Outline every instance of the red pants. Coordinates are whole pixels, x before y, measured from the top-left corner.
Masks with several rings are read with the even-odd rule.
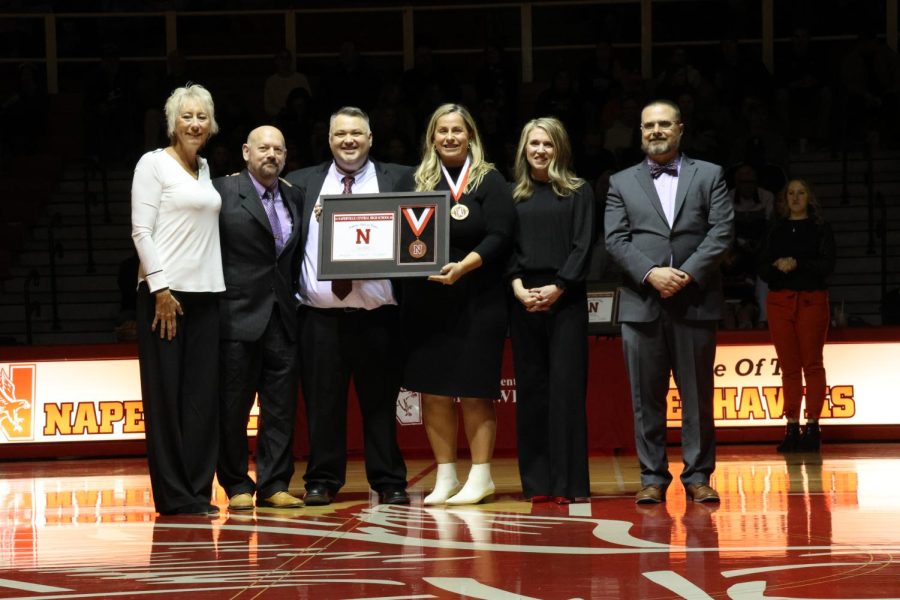
[[[826,384],[826,375],[823,363],[823,349],[830,319],[830,310],[827,290],[801,291],[782,290],[769,292],[767,301],[768,321],[770,333],[780,364],[784,395],[784,413],[787,418],[793,420],[799,419],[801,403],[803,396],[803,378],[806,383],[806,410],[808,418],[818,420],[825,400]]]

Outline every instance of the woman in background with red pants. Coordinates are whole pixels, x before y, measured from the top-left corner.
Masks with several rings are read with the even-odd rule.
[[[787,422],[785,438],[777,448],[779,452],[818,451],[821,443],[819,419],[825,399],[826,375],[823,360],[823,349],[830,320],[830,311],[826,279],[835,267],[835,242],[831,227],[822,219],[820,207],[808,183],[798,179],[792,179],[783,190],[779,210],[780,216],[770,228],[760,254],[760,275],[769,285],[767,305],[769,330],[780,364],[784,398],[784,412]],[[801,434],[799,421],[804,379],[806,386],[806,425]]]

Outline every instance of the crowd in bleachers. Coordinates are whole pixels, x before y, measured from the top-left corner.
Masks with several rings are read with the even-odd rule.
[[[825,149],[836,151],[846,142],[898,147],[897,110],[900,106],[900,59],[874,31],[867,30],[838,50],[822,51],[806,27],[795,27],[790,43],[779,45],[772,73],[762,62],[760,48],[726,34],[717,45],[666,48],[652,80],[642,79],[639,65],[612,43],[600,40],[583,64],[562,64],[540,82],[523,84],[516,54],[489,43],[478,57],[437,53],[428,42],[419,40],[411,70],[377,68],[353,41],[345,41],[330,62],[311,69],[286,49],[277,52],[268,68],[257,73],[223,73],[176,50],[162,63],[122,62],[114,45],[103,45],[102,56],[83,81],[80,91],[84,106],[82,123],[67,126],[82,129],[85,156],[127,169],[144,150],[166,144],[161,105],[172,88],[190,81],[202,83],[213,92],[221,131],[205,149],[214,176],[239,170],[242,164],[239,148],[247,131],[262,123],[273,123],[284,132],[288,146],[286,172],[330,158],[327,117],[338,105],[358,105],[370,113],[374,137],[372,156],[382,161],[416,164],[426,117],[440,102],[457,101],[470,107],[482,131],[487,158],[509,179],[516,140],[523,122],[535,116],[553,115],[561,119],[571,135],[577,173],[591,182],[599,203],[604,200],[609,174],[640,160],[639,109],[649,99],[663,97],[679,104],[686,129],[681,147],[687,155],[725,165],[739,210],[737,247],[726,267],[732,292],[735,327],[754,327],[765,318],[758,304],[759,286],[747,255],[758,242],[763,217],[771,215],[773,199],[785,181],[789,153]],[[0,155],[4,178],[14,177],[9,160],[32,150],[47,123],[48,103],[40,68],[23,63],[16,91],[0,99]],[[7,266],[20,234],[8,230],[10,221],[33,223],[33,216],[17,214],[35,207],[14,207],[4,204],[0,270]]]

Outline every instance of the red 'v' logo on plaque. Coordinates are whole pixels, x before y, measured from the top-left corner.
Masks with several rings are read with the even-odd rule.
[[[7,369],[0,366],[0,433],[9,441],[31,440],[33,436],[33,409],[35,397],[35,365],[8,365]]]

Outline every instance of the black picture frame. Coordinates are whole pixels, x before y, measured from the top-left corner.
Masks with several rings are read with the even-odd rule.
[[[587,289],[588,335],[613,336],[621,335],[621,327],[618,321],[618,309],[620,290],[619,286],[589,283]]]
[[[371,194],[328,195],[320,196],[322,211],[319,219],[318,280],[357,279],[380,279],[429,276],[439,274],[441,267],[449,262],[449,222],[450,194],[445,191],[427,192],[395,192]]]

